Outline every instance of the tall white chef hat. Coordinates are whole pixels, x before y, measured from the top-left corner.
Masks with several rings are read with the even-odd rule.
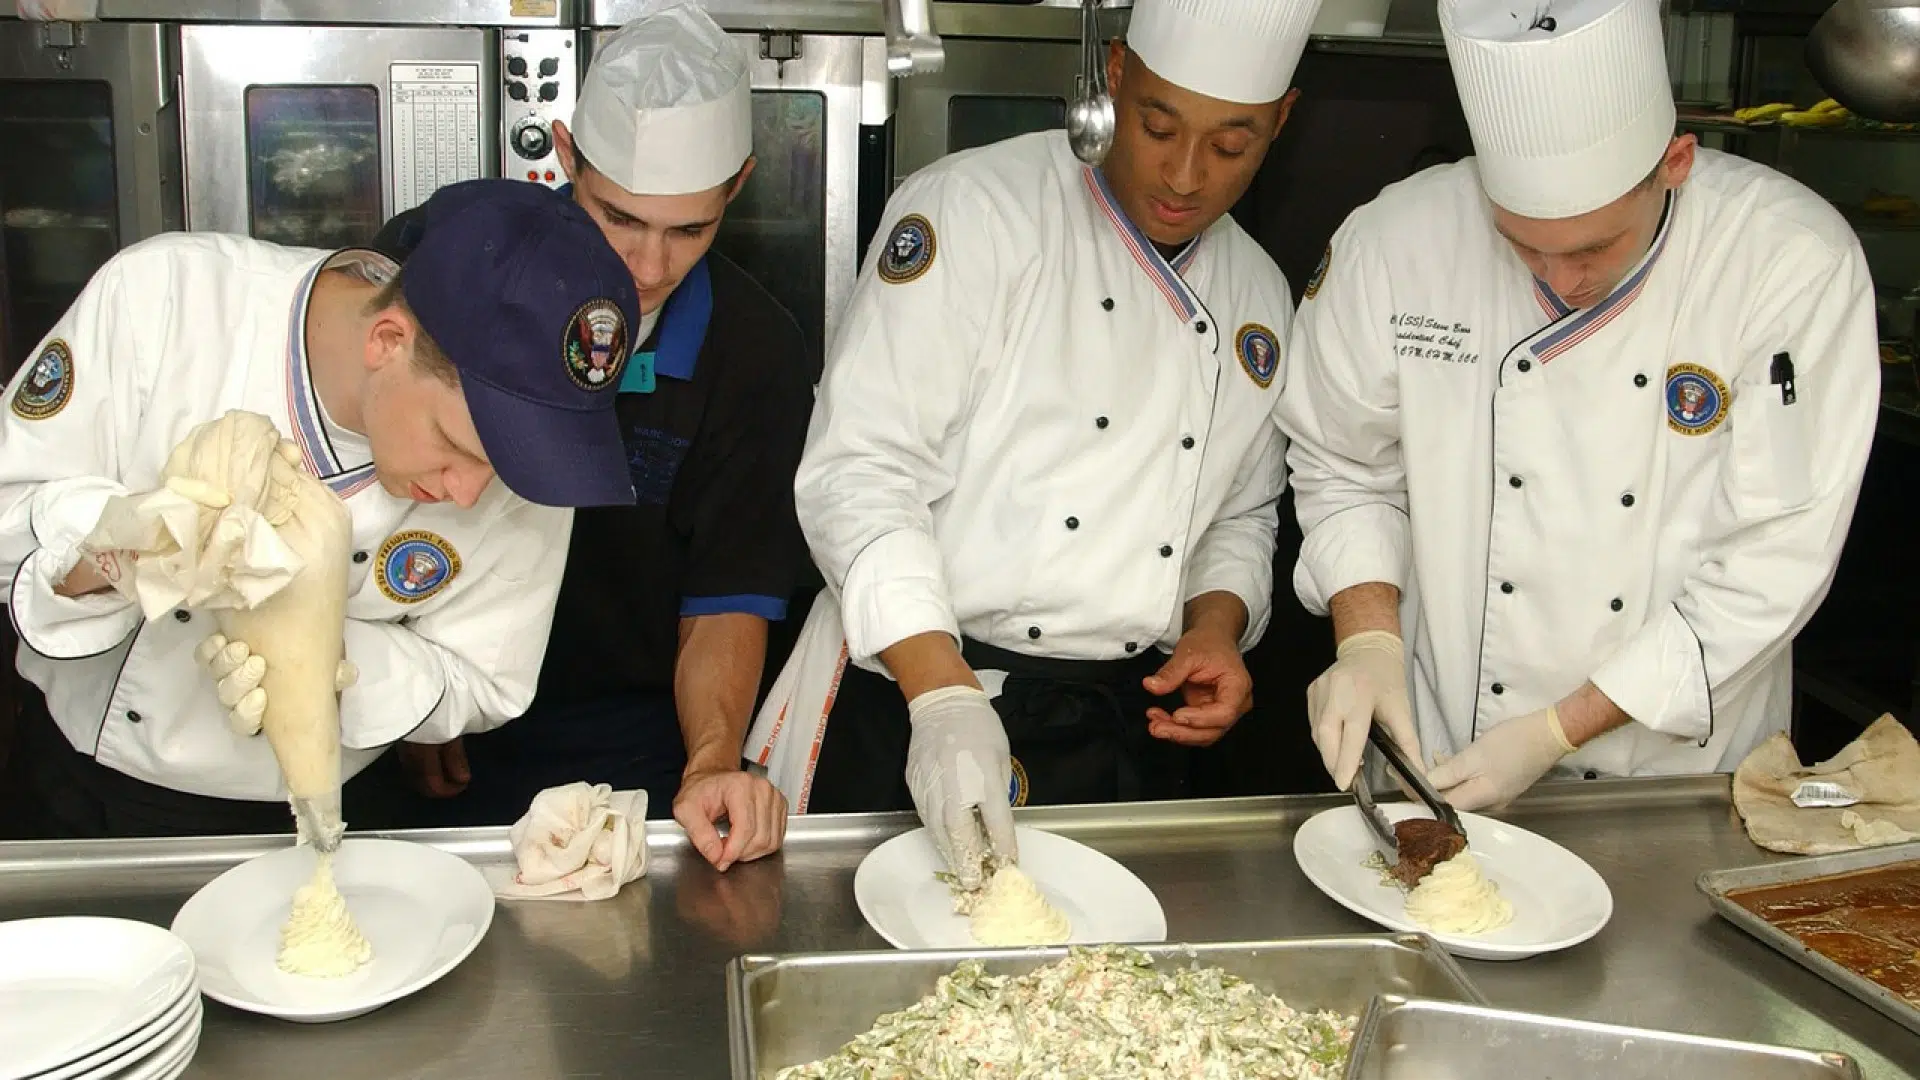
[[[1127,45],[1154,74],[1192,92],[1226,101],[1257,105],[1277,100],[1286,95],[1321,0],[1135,0],[1127,33]]]
[[[573,136],[580,151],[593,166],[630,193],[652,195],[683,194],[708,190],[735,176],[751,152],[752,125],[750,75],[747,54],[693,0],[659,0],[607,38],[590,64],[574,111]]]
[[[1480,174],[1489,199],[1512,213],[1535,218],[1566,218],[1593,211],[1624,195],[1651,172],[1674,134],[1676,119],[1658,0],[1441,0],[1439,15],[1449,59],[1473,141]]]

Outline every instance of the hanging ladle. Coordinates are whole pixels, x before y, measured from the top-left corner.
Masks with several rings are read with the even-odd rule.
[[[1066,125],[1070,145],[1077,158],[1090,165],[1099,165],[1111,148],[1115,127],[1114,111],[1105,76],[1105,61],[1098,27],[1097,0],[1082,0],[1082,70],[1076,80],[1076,96],[1068,110]]]

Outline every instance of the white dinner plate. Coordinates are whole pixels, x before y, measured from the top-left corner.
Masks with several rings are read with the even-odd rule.
[[[1071,928],[1070,943],[1157,943],[1167,939],[1165,915],[1156,897],[1138,877],[1110,857],[1073,840],[1026,826],[1016,826],[1020,866],[1054,907],[1067,917]],[[954,913],[950,887],[934,876],[947,868],[924,827],[894,838],[874,849],[857,868],[854,885],[858,907],[870,925],[893,946],[903,949],[980,948],[970,933],[968,918]]]
[[[119,1042],[154,1021],[192,990],[196,960],[185,942],[157,926],[130,920],[89,917],[54,917],[0,923],[0,1080],[17,1080],[60,1068]]]
[[[112,1075],[111,1070],[124,1067],[149,1055],[172,1038],[189,1023],[198,1024],[201,1010],[199,989],[197,982],[160,1016],[127,1037],[70,1064],[51,1071],[34,1075],[30,1080],[85,1080],[96,1075]],[[108,1068],[109,1072],[101,1074],[102,1067]]]
[[[1351,911],[1394,930],[1427,933],[1451,953],[1473,959],[1512,960],[1564,949],[1591,938],[1609,921],[1614,903],[1609,887],[1589,864],[1564,848],[1536,834],[1498,820],[1470,813],[1460,813],[1469,846],[1483,873],[1513,906],[1513,920],[1504,927],[1479,935],[1440,934],[1419,925],[1407,916],[1404,893],[1366,863],[1375,849],[1374,837],[1355,804],[1324,810],[1302,825],[1295,836],[1294,851],[1299,867],[1315,886]],[[1409,803],[1389,803],[1379,806],[1391,823],[1427,813]]]
[[[276,965],[280,937],[295,891],[311,879],[317,856],[307,845],[286,848],[242,863],[214,879],[188,900],[173,920],[173,931],[190,945],[198,962],[203,993],[236,1008],[300,1022],[328,1022],[362,1015],[432,984],[464,960],[487,932],[494,914],[494,896],[478,870],[460,858],[426,845],[382,838],[348,838],[334,855],[333,875],[351,916],[374,950],[372,960],[358,971],[337,979],[301,977],[281,972]]]
[[[110,1062],[79,1076],[74,1080],[165,1080],[182,1072],[196,1050],[201,1030],[203,1006],[196,994],[187,1014],[155,1044],[143,1048],[123,1059]]]

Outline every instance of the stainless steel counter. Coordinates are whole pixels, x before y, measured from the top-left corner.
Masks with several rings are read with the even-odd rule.
[[[852,878],[859,861],[876,843],[914,825],[908,816],[796,818],[784,854],[719,876],[689,851],[670,824],[653,833],[650,875],[608,903],[504,902],[488,936],[468,960],[436,986],[364,1018],[319,1028],[287,1024],[209,1004],[203,1040],[188,1078],[315,1080],[450,1077],[724,1077],[728,1069],[723,964],[738,953],[884,948],[851,901]],[[1612,922],[1596,939],[1563,953],[1511,963],[1461,961],[1468,975],[1495,1006],[1852,1054],[1871,1080],[1920,1076],[1920,1039],[1713,914],[1693,883],[1700,871],[1756,863],[1770,857],[1747,841],[1730,804],[1726,778],[1585,783],[1544,788],[1504,816],[1581,854],[1608,881],[1617,902]],[[1310,886],[1289,851],[1293,830],[1334,798],[1304,797],[1021,812],[1022,821],[1075,837],[1124,862],[1153,888],[1167,912],[1171,940],[1221,941],[1374,931]],[[0,845],[0,919],[82,913],[130,916],[165,925],[191,892],[228,865],[286,841],[219,840]],[[483,863],[507,859],[504,829],[411,835]]]

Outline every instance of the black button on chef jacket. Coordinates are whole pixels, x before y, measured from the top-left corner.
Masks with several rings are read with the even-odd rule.
[[[779,620],[802,577],[808,556],[794,508],[793,485],[812,405],[816,364],[796,321],[758,283],[722,254],[711,250],[671,294],[652,333],[625,367],[616,410],[625,438],[637,506],[578,509],[535,702],[548,706],[672,688],[681,617],[741,612]],[[370,246],[402,263],[420,239],[418,212],[410,211],[391,220]]]

